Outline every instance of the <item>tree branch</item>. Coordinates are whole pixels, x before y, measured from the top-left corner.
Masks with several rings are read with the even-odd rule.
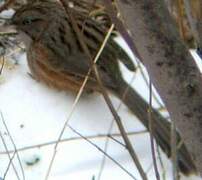
[[[202,83],[201,75],[193,59],[188,50],[181,40],[177,28],[169,14],[164,1],[162,0],[118,0],[118,5],[124,20],[132,35],[132,38],[145,65],[149,73],[153,83],[161,96],[170,114],[171,119],[175,120],[176,125],[195,162],[200,173],[202,175],[202,118]]]

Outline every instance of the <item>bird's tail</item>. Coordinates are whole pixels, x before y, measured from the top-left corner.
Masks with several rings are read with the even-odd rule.
[[[124,103],[134,114],[142,123],[148,130],[149,128],[148,110],[149,106],[148,103],[131,87],[123,80],[120,80],[120,82],[117,89],[114,91],[115,95],[119,97]],[[171,123],[164,118],[158,111],[153,108],[152,109],[153,131],[153,135],[157,143],[161,148],[167,155],[169,158],[171,155]],[[188,175],[197,173],[195,165],[187,149],[183,143],[178,149],[177,154],[177,164],[179,169],[183,174]],[[176,132],[177,134],[177,142],[180,142],[181,140],[180,136],[178,132]],[[123,99],[123,95],[125,92],[127,88],[127,92]]]

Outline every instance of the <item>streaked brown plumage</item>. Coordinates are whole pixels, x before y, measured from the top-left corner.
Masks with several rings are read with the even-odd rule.
[[[81,47],[77,37],[68,17],[60,3],[43,0],[44,1],[36,1],[20,8],[12,18],[12,23],[17,26],[18,30],[24,32],[32,40],[27,52],[28,56],[28,63],[33,76],[38,80],[44,82],[50,86],[63,90],[67,90],[78,91],[90,66],[89,61]],[[120,71],[118,61],[119,60],[125,64],[128,69],[134,71],[135,68],[131,60],[124,51],[111,38],[103,51],[101,56],[97,63],[97,67],[104,85],[106,88],[120,98],[122,98],[123,94],[128,86],[128,92],[123,101],[128,107],[140,120],[144,124],[147,129],[148,127],[148,117],[147,113],[148,105],[124,80]],[[79,27],[82,31],[84,36],[84,40],[93,58],[95,56],[102,42],[107,31],[108,18],[106,13],[102,13],[106,18],[96,18],[96,16],[88,16],[88,10],[84,7],[92,7],[92,6],[84,5],[90,3],[84,0],[80,1],[72,0],[78,4],[71,10],[76,20]],[[170,156],[171,152],[170,143],[170,123],[163,118],[155,109],[153,109],[154,131],[154,136],[157,142],[166,154]],[[183,145],[179,148],[178,155],[178,164],[181,171],[186,174],[189,174],[196,171],[195,167],[185,146]],[[101,91],[92,72],[85,90]],[[79,3],[84,3],[81,7]],[[100,7],[97,5],[92,8]],[[180,141],[179,134],[177,139]]]

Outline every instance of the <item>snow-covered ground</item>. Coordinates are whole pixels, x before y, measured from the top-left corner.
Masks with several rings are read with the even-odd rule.
[[[18,64],[15,66],[12,60],[7,59],[6,64],[0,77],[0,110],[17,148],[18,149],[29,146],[37,145],[50,142],[57,140],[65,122],[69,116],[75,97],[76,96],[68,92],[61,92],[47,87],[31,78],[27,64],[25,54],[18,56]],[[97,178],[99,173],[103,154],[85,140],[80,139],[78,140],[66,141],[58,145],[56,157],[50,175],[49,180],[92,180]],[[88,136],[108,133],[108,129],[113,118],[101,95],[96,93],[87,95],[83,95],[80,99],[78,104],[69,122],[71,126],[83,135]],[[28,149],[19,152],[19,154],[26,180],[44,180],[54,151],[54,145],[51,145]],[[149,137],[146,133],[129,136],[144,168],[148,173],[149,180],[155,179],[153,168],[150,167],[152,163]],[[110,140],[107,153],[117,161],[132,174],[138,179],[141,179],[125,148],[113,140]],[[130,180],[132,178],[112,161],[107,159],[101,179],[104,180]],[[118,111],[128,132],[134,132],[144,130],[144,128],[129,110],[123,105],[119,111]],[[138,70],[135,76],[135,80],[132,84],[144,97],[148,99],[149,95],[147,88]],[[9,163],[9,158],[7,154],[3,154],[5,147],[1,139],[0,144],[0,177],[3,178]],[[14,148],[6,131],[2,118],[0,118],[0,132],[9,150],[13,150]],[[166,176],[168,180],[173,179],[171,174],[172,170],[171,163],[162,155],[165,164],[166,172]],[[11,164],[5,179],[12,180],[18,179]],[[90,140],[103,149],[105,144],[106,138],[97,138]],[[21,180],[23,177],[17,157],[15,156],[13,163]],[[67,127],[63,136],[63,138],[79,137]],[[121,66],[128,82],[134,75]],[[117,108],[120,102],[117,98],[112,96],[112,101]],[[195,177],[182,178],[182,179],[195,180],[200,179]],[[117,128],[114,126],[113,132],[118,132]],[[122,142],[120,137],[115,138]]]

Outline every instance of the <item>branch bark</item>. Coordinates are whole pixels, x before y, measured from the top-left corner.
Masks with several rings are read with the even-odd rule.
[[[153,83],[157,89],[165,104],[170,114],[172,120],[174,120],[180,133],[192,156],[201,175],[202,175],[202,99],[202,80],[201,75],[194,61],[187,48],[180,39],[179,33],[175,24],[170,16],[165,4],[164,0],[118,0],[118,6],[124,20],[132,35],[132,38],[144,63],[149,73]]]

